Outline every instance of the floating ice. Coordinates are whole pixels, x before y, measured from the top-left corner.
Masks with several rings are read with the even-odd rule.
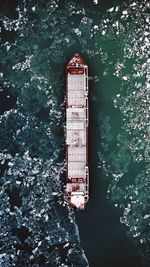
[[[93,27],[95,30],[99,28],[98,25],[94,25]]]
[[[33,8],[32,6],[32,8],[33,13],[36,9],[35,5]]]
[[[149,37],[145,37],[144,39],[146,43],[150,44],[150,42],[148,38]]]
[[[122,79],[126,81],[128,80],[128,77],[127,76],[123,76]]]
[[[140,234],[140,232],[136,232],[138,233],[133,234],[134,239],[135,238],[139,236]]]
[[[47,222],[49,218],[49,217],[46,213],[45,218],[46,223]]]
[[[78,28],[74,29],[74,30],[76,34],[76,35],[80,36],[81,34],[81,30],[80,30]]]
[[[11,167],[15,164],[13,162],[9,162],[8,165],[10,167]]]
[[[126,10],[122,11],[122,13],[123,15],[127,15],[128,14],[127,10]]]
[[[114,7],[111,8],[107,10],[110,12],[113,12],[114,11]]]
[[[149,17],[146,17],[146,21],[148,24],[150,20]]]
[[[16,184],[19,185],[21,184],[21,181],[17,181],[16,179]]]
[[[138,3],[134,2],[130,4],[131,7],[135,7],[137,4]]]
[[[34,174],[38,174],[39,173],[39,169],[33,169],[32,172]]]

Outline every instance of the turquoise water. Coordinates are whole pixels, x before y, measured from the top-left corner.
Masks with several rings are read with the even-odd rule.
[[[46,262],[54,266],[87,266],[89,261],[89,267],[145,267],[149,266],[149,227],[150,223],[149,206],[149,176],[150,168],[149,117],[150,113],[149,104],[150,89],[149,82],[149,69],[150,61],[148,57],[149,41],[149,1],[104,1],[55,1],[21,1],[2,5],[1,14],[1,68],[0,72],[1,82],[1,130],[0,134],[1,146],[1,176],[2,230],[3,238],[1,263],[5,266],[20,266],[25,265],[22,259],[26,260],[26,266],[47,266]],[[65,78],[65,68],[70,57],[77,52],[82,55],[89,66],[90,114],[89,143],[90,185],[90,200],[85,211],[74,214],[64,202],[64,171],[65,167],[64,150],[65,111],[64,106]]]

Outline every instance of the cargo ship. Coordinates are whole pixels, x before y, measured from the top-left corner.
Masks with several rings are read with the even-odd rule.
[[[83,59],[79,54],[75,54],[70,60],[67,66],[66,75],[66,139],[66,198],[69,203],[73,208],[78,209],[84,209],[86,204],[89,199],[89,178],[88,155],[88,134],[89,120],[88,97],[88,67],[85,63]]]

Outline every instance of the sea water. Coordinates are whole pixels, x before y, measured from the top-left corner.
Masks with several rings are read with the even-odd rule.
[[[60,1],[56,0],[46,1],[24,1],[2,3],[1,10],[1,68],[0,72],[1,82],[1,129],[0,133],[1,147],[1,215],[2,250],[0,261],[2,266],[51,266],[130,267],[142,267],[149,266],[149,243],[150,237],[148,229],[150,225],[149,204],[150,143],[149,138],[150,97],[149,70],[150,61],[148,56],[149,46],[149,1],[143,1]],[[81,54],[89,67],[89,102],[90,116],[89,139],[90,193],[90,199],[85,210],[74,213],[64,200],[65,142],[65,107],[64,103],[65,87],[65,69],[69,59],[75,53]]]

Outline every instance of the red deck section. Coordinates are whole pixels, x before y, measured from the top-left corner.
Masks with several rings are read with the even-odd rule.
[[[84,66],[84,61],[80,55],[79,54],[75,54],[75,56],[71,58],[71,59],[68,64],[67,69],[70,74],[80,74],[78,75],[84,74],[84,69],[83,64]]]
[[[84,68],[77,68],[70,66],[68,68],[68,72],[73,75],[76,74],[74,75],[80,74],[78,75],[83,74],[84,74]]]

